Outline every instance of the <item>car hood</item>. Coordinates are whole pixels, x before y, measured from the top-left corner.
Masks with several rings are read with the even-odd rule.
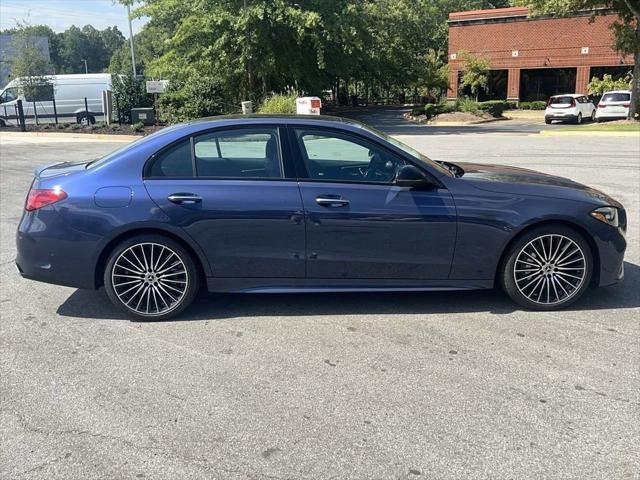
[[[534,195],[582,201],[587,200],[596,204],[620,206],[619,203],[604,193],[591,187],[579,183],[569,179],[519,167],[473,163],[461,163],[455,163],[464,170],[463,179],[471,183],[477,188],[496,192]]]

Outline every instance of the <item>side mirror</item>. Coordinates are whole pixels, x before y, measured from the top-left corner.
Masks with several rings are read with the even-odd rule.
[[[396,185],[406,187],[418,187],[433,186],[433,184],[425,174],[418,168],[412,165],[404,165],[399,170],[396,176],[396,180],[395,181]]]

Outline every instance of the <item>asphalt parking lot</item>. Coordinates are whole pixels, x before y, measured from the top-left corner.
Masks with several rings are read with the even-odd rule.
[[[400,138],[436,159],[511,164],[569,177],[610,193],[627,207],[629,220],[626,280],[620,285],[592,292],[569,310],[536,314],[519,310],[498,291],[458,293],[267,295],[203,295],[194,307],[174,321],[155,323],[130,322],[113,309],[103,293],[46,285],[21,279],[14,268],[14,234],[34,166],[44,163],[94,157],[122,145],[112,142],[0,138],[0,303],[0,478],[23,479],[449,479],[639,479],[640,411],[640,139],[633,137],[559,137],[476,131],[469,135],[404,135]]]

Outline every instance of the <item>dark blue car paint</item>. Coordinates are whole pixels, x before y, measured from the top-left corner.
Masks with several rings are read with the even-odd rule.
[[[100,271],[110,247],[123,235],[144,229],[164,232],[182,240],[197,256],[212,291],[260,291],[375,290],[379,289],[424,290],[491,288],[504,250],[517,235],[530,226],[549,221],[562,222],[575,226],[587,236],[596,257],[595,279],[600,286],[615,283],[620,277],[625,246],[624,232],[593,219],[588,213],[603,205],[622,206],[604,194],[571,181],[522,169],[460,163],[466,174],[458,179],[437,166],[421,163],[358,124],[319,117],[229,117],[171,127],[136,142],[87,168],[82,164],[58,165],[37,171],[33,188],[62,188],[69,196],[61,202],[24,214],[17,231],[17,264],[24,277],[81,288],[97,288],[101,280]],[[421,167],[439,186],[430,190],[384,185],[331,183],[292,179],[268,181],[248,180],[143,180],[143,167],[148,158],[171,142],[204,131],[252,124],[304,126],[337,129],[366,137]],[[290,135],[281,135],[287,177],[303,171]],[[335,194],[350,198],[349,208],[329,210],[314,203],[316,195]],[[167,195],[178,192],[199,193],[203,198],[202,204],[178,206],[166,201]]]

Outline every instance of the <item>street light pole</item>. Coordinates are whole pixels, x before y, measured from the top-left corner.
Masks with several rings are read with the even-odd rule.
[[[86,59],[82,59],[83,63],[84,61],[85,70],[85,74],[88,74],[87,60]]]
[[[132,64],[133,75],[135,79],[137,77],[135,57],[134,48],[134,43],[132,29],[132,24],[131,19],[130,8],[129,4],[126,5],[127,9],[128,22],[130,37],[130,44]]]

